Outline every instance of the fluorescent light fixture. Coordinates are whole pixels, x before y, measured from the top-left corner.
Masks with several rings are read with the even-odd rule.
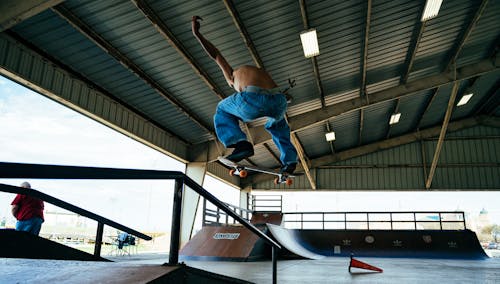
[[[319,55],[319,47],[317,38],[317,34],[315,29],[309,29],[311,30],[304,31],[300,33],[300,36],[305,57],[308,58],[313,57]]]
[[[330,142],[330,141],[334,141],[335,139],[335,132],[331,131],[333,132],[329,132],[325,134],[326,140]]]
[[[390,124],[390,125],[398,123],[400,119],[401,115],[401,113],[396,113],[392,115],[391,116],[389,124]]]
[[[473,95],[473,93],[471,93],[469,94],[463,95],[459,102],[458,102],[457,106],[461,106],[467,104],[469,100],[470,100]]]
[[[427,0],[421,20],[422,22],[430,19],[436,17],[438,13],[441,6],[443,0]]]

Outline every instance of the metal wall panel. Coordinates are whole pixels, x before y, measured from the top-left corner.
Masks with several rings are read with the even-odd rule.
[[[350,159],[319,168],[313,171],[318,190],[425,190],[424,164],[428,173],[437,143],[436,138],[397,147]],[[472,128],[448,134],[443,146],[432,185],[430,190],[500,190],[500,129],[482,126]],[[282,190],[293,189],[310,190],[310,186],[301,178],[292,187],[274,186],[271,189]],[[255,190],[269,187],[272,182],[265,182],[252,185]]]

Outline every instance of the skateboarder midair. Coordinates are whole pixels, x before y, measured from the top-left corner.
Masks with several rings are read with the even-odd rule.
[[[223,100],[218,104],[214,118],[215,130],[218,138],[226,148],[234,148],[233,152],[225,158],[234,162],[238,162],[253,155],[254,153],[253,145],[248,141],[246,136],[239,126],[239,120],[246,122],[262,117],[268,117],[265,128],[272,136],[274,142],[280,151],[280,159],[282,164],[281,171],[292,174],[296,167],[297,161],[297,152],[290,140],[290,129],[284,117],[286,112],[287,100],[269,74],[265,70],[252,66],[245,65],[233,70],[217,48],[200,34],[200,16],[192,16],[192,32],[208,55],[218,64],[227,82],[236,92]]]

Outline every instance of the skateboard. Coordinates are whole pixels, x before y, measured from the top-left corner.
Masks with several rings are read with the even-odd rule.
[[[225,165],[232,168],[228,173],[232,176],[239,176],[240,178],[244,178],[248,176],[248,171],[252,171],[259,172],[276,176],[274,180],[274,184],[282,184],[284,183],[289,186],[293,184],[293,178],[297,176],[284,173],[282,174],[274,171],[270,169],[265,169],[249,166],[244,165],[236,163],[224,157],[219,157],[218,160]]]

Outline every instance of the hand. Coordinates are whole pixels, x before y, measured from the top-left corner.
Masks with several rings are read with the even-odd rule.
[[[199,33],[200,23],[199,24],[198,20],[202,20],[202,18],[198,16],[192,16],[192,30],[193,34],[197,35]]]

